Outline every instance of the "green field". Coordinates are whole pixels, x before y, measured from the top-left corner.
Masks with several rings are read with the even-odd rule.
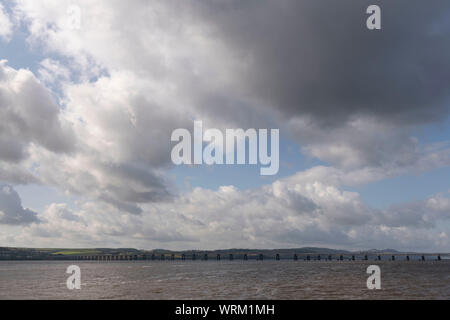
[[[54,255],[97,255],[102,253],[102,252],[98,250],[86,249],[71,249],[67,250],[63,250],[51,253]]]

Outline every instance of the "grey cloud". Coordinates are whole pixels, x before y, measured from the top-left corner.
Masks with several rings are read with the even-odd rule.
[[[129,179],[140,186],[144,187],[147,191],[134,191],[127,188],[128,192],[125,190],[120,190],[120,186],[114,187],[112,188],[118,196],[122,194],[123,199],[127,201],[138,202],[147,202],[152,199],[163,198],[167,197],[168,193],[165,189],[164,183],[162,179],[144,167],[140,167],[136,165],[128,164],[118,164],[120,165],[112,164],[108,165],[103,163],[104,174],[109,175],[113,175],[118,179],[122,180]]]
[[[101,195],[98,199],[104,201],[112,205],[119,210],[133,214],[138,215],[142,213],[142,209],[138,206],[134,204],[130,203],[123,202],[113,198],[106,195]]]
[[[94,167],[101,172],[104,182],[98,181],[82,193],[92,189],[98,194],[99,199],[112,204],[117,208],[126,212],[134,214],[142,214],[142,209],[136,204],[143,203],[154,202],[168,200],[172,197],[168,190],[162,177],[157,176],[148,168],[128,163],[117,164],[111,163],[97,163]]]
[[[41,182],[37,177],[32,174],[25,168],[19,165],[12,163],[0,163],[0,181],[16,184],[24,184],[35,183],[37,184]]]
[[[291,120],[288,125],[291,133],[302,143],[302,151],[307,155],[315,157],[342,168],[351,168],[368,166],[373,167],[386,167],[399,168],[412,167],[429,154],[438,152],[431,150],[423,150],[417,139],[412,137],[410,128],[399,128],[398,126],[380,122],[374,119],[363,118],[355,119],[340,127],[324,127],[313,121],[297,118]],[[438,151],[444,159],[445,148]]]
[[[443,119],[448,115],[446,85],[449,64],[447,60],[449,49],[442,37],[450,27],[444,20],[450,5],[439,0],[428,3],[401,0],[393,6],[391,2],[381,0],[383,27],[381,31],[368,31],[365,26],[367,1],[215,1],[187,1],[170,0],[163,2],[137,2],[132,5],[109,1],[98,5],[107,13],[102,24],[98,24],[89,4],[83,4],[86,13],[85,22],[89,32],[67,37],[63,26],[53,29],[30,27],[30,40],[39,41],[49,49],[72,59],[86,59],[110,72],[93,82],[66,86],[67,110],[75,121],[84,121],[86,128],[97,128],[81,139],[91,140],[90,147],[99,150],[108,148],[115,163],[133,162],[160,168],[169,166],[170,145],[164,143],[173,128],[190,126],[192,118],[201,118],[211,126],[272,127],[284,125],[276,115],[291,120],[287,126],[304,148],[305,153],[341,167],[381,166],[414,161],[416,144],[410,140],[408,131],[397,127]],[[52,10],[28,2],[18,4],[18,13],[32,25],[41,19],[49,25],[58,24],[58,13],[67,8],[54,0]],[[378,137],[375,129],[364,135],[364,127],[354,130],[352,122],[361,118],[377,123],[390,123],[389,134]],[[314,127],[298,130],[292,120],[310,118]],[[132,26],[124,30],[123,23]],[[170,18],[177,11],[177,19]]]
[[[7,162],[18,162],[24,158],[25,156],[25,152],[23,143],[14,140],[10,137],[1,137],[0,135],[0,151],[1,159]]]
[[[237,71],[236,79],[248,94],[261,97],[287,116],[307,115],[328,126],[340,125],[355,115],[372,116],[395,123],[426,123],[448,115],[448,88],[450,84],[450,44],[447,40],[450,26],[447,22],[450,12],[450,3],[444,0],[418,1],[349,1],[286,0],[282,1],[214,1],[195,6],[203,19],[210,23],[212,34],[225,42],[233,53],[249,61],[247,68]],[[382,31],[369,31],[365,26],[367,6],[377,3],[382,9]]]
[[[30,224],[34,222],[39,222],[39,219],[37,217],[37,213],[23,207],[18,193],[14,190],[12,186],[0,184],[0,224],[15,225],[25,225]]]
[[[405,226],[410,227],[431,229],[437,226],[441,221],[450,220],[450,199],[448,195],[438,194],[424,201],[419,201],[393,206],[381,211],[374,219],[377,223],[393,227],[400,227]]]
[[[50,93],[34,76],[30,71],[22,69],[16,70],[6,66],[6,61],[0,61],[0,117],[2,120],[0,124],[0,160],[11,162],[17,162],[23,159],[27,156],[27,146],[31,143],[36,143],[51,151],[59,153],[71,152],[74,148],[74,137],[68,125],[61,122],[59,117],[60,113],[60,108],[54,101]]]

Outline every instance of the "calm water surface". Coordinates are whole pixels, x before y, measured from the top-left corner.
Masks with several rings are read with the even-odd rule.
[[[101,262],[86,262],[38,261],[28,262],[6,261],[0,262],[0,299],[450,299],[450,260],[438,262],[422,262],[418,261],[404,262],[377,262],[275,261],[194,262],[182,261],[177,262],[161,261]],[[366,286],[367,277],[366,270],[370,264],[380,265],[382,275],[382,290],[368,290]],[[66,286],[67,277],[66,268],[72,264],[77,264],[81,269],[82,290],[68,290]]]

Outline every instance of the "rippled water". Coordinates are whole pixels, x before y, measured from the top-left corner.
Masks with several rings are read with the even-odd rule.
[[[164,261],[100,262],[66,262],[58,261],[8,262],[2,261],[0,265],[0,299],[426,299],[450,299],[450,261],[432,262],[397,262],[371,262],[381,267],[382,290],[368,290],[366,286],[368,262],[284,261],[262,261],[204,262],[182,261],[174,262]],[[81,267],[81,290],[68,290],[66,286],[66,269],[71,263]]]

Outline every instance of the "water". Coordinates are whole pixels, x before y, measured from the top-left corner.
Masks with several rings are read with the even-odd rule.
[[[439,262],[425,262],[415,261],[407,262],[373,261],[339,262],[313,261],[309,262],[299,261],[220,261],[198,262],[188,261],[145,261],[117,262],[9,261],[0,261],[0,299],[450,299],[450,260],[444,260]],[[367,277],[366,270],[370,264],[380,265],[382,290],[368,290],[366,286]],[[67,277],[66,268],[72,264],[77,264],[81,269],[81,290],[68,290],[66,286]]]

